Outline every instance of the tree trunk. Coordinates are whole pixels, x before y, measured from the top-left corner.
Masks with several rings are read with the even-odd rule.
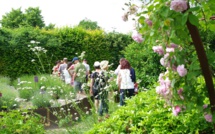
[[[201,69],[206,83],[206,85],[208,92],[210,102],[211,106],[211,110],[212,114],[213,115],[215,111],[215,93],[213,84],[212,75],[210,71],[208,60],[203,46],[202,40],[201,40],[199,32],[196,26],[192,25],[189,21],[188,19],[186,24],[190,33],[192,39],[198,56],[198,58],[200,62]],[[215,126],[214,124],[214,128],[215,130]]]

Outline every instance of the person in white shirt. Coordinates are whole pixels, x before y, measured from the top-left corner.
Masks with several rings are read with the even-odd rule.
[[[125,97],[128,97],[129,98],[135,95],[134,92],[134,83],[135,83],[133,79],[137,79],[133,77],[135,77],[135,74],[136,73],[131,73],[131,69],[134,72],[134,70],[135,69],[131,68],[130,64],[127,60],[123,59],[125,60],[121,60],[121,67],[118,73],[118,81],[117,81],[119,89],[120,95],[120,106],[121,106],[125,105],[125,101],[124,103]],[[133,74],[134,76],[132,76]]]

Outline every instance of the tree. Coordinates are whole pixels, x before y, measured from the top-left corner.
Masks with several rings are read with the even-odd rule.
[[[26,12],[24,14],[21,10],[21,8],[16,9],[12,9],[12,11],[8,13],[7,12],[5,16],[4,14],[1,21],[2,27],[11,28],[17,28],[23,26],[28,26],[37,27],[41,28],[45,26],[45,24],[43,20],[43,18],[41,14],[41,9],[40,11],[38,7],[34,8],[30,7],[24,11]]]
[[[88,19],[83,19],[85,20],[80,21],[78,25],[78,26],[88,30],[91,30],[100,29],[100,28],[97,23],[97,22],[92,21]]]
[[[2,26],[2,27],[11,28],[16,28],[23,24],[24,16],[23,11],[22,13],[21,8],[15,9],[12,8],[12,11],[8,13],[5,14],[7,15],[3,15],[2,18],[1,22]]]
[[[34,7],[29,7],[29,8],[25,10],[24,19],[25,17],[25,24],[29,25],[30,26],[37,27],[37,25],[40,29],[41,28],[45,26],[45,24],[43,20],[43,16],[41,14],[41,9],[40,11],[39,7],[33,8]]]

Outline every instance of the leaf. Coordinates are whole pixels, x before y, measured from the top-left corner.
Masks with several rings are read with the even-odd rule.
[[[144,24],[144,21],[145,19],[142,15],[138,20],[140,24]]]
[[[185,13],[182,17],[182,25],[185,25],[186,21],[187,23],[188,13]]]
[[[189,14],[189,19],[190,23],[196,26],[199,26],[199,22],[197,17],[194,15],[193,14]]]
[[[191,8],[186,12],[197,11],[201,8],[197,7],[193,7]]]

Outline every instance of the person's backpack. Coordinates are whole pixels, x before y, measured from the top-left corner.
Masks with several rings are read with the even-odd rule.
[[[95,74],[93,75],[95,75],[94,79],[93,88],[92,87],[93,91],[93,95],[95,96],[99,94],[101,92],[102,88],[104,88],[106,85],[106,79],[104,73],[105,72],[97,73],[99,72],[95,72]]]

